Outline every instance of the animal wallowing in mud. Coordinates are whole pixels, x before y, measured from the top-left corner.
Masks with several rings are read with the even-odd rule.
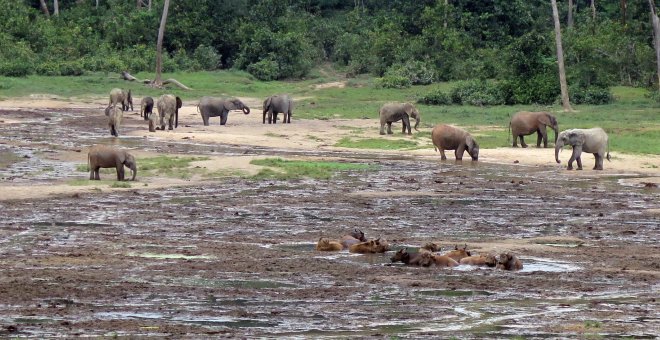
[[[318,242],[317,241],[316,250],[319,251],[341,251],[343,248],[342,244],[336,241],[331,240],[326,238],[320,238]]]
[[[499,269],[513,271],[521,270],[524,266],[519,258],[513,254],[509,253],[503,253],[499,255],[498,262],[496,268]]]

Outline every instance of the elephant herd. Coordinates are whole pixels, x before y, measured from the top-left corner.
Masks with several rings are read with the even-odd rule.
[[[544,149],[548,147],[547,127],[553,129],[555,133],[555,161],[560,164],[559,152],[566,145],[570,145],[573,151],[568,163],[567,170],[573,170],[573,161],[577,161],[577,170],[582,170],[581,153],[585,152],[594,154],[595,158],[594,170],[603,170],[603,159],[610,160],[608,136],[604,130],[598,127],[587,129],[570,129],[559,132],[557,118],[549,112],[518,112],[510,119],[509,126],[513,139],[512,147],[518,147],[518,139],[523,149],[528,146],[524,140],[524,136],[537,133],[537,147],[540,147],[542,140]],[[442,160],[446,160],[445,150],[455,150],[456,160],[461,160],[465,151],[470,155],[473,161],[478,161],[479,145],[467,131],[451,125],[439,124],[432,129],[431,136],[435,149],[440,152]],[[379,111],[380,119],[380,134],[385,135],[385,124],[388,124],[387,133],[392,135],[391,123],[401,120],[403,125],[402,133],[411,134],[410,118],[416,119],[415,129],[416,131],[421,119],[419,111],[410,103],[389,103],[382,106]]]
[[[164,94],[155,100],[151,97],[142,97],[140,105],[140,116],[148,122],[149,131],[165,130],[166,125],[170,131],[178,127],[179,110],[183,105],[181,98],[170,94]],[[197,106],[197,112],[201,114],[203,126],[208,126],[211,117],[220,117],[220,125],[226,125],[229,112],[235,110],[240,110],[246,115],[250,113],[250,108],[238,98],[219,98],[206,96],[201,98]],[[105,110],[111,134],[116,137],[119,135],[119,129],[123,116],[123,112],[129,110],[133,111],[132,91],[116,88],[111,90],[109,103]],[[278,94],[267,97],[263,102],[263,124],[268,116],[268,124],[277,124],[279,112],[283,114],[283,123],[290,123],[293,109],[293,99],[287,94]],[[153,112],[154,104],[158,112]]]

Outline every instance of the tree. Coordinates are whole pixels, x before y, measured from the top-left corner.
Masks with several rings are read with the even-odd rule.
[[[48,8],[45,2],[45,0],[40,0],[40,5],[41,11],[47,16],[45,17],[49,17],[50,15]]]
[[[591,0],[590,2],[590,6],[592,11],[592,18],[595,22],[596,18],[596,13],[595,0]]]
[[[568,11],[567,26],[568,28],[572,28],[574,24],[573,14],[574,12],[573,0],[569,0],[568,3]]]
[[[562,105],[565,112],[569,112],[573,111],[569,101],[568,87],[567,85],[562,46],[561,37],[561,30],[557,6],[556,0],[551,0],[552,9],[555,29],[555,35],[557,54],[559,72],[560,84],[561,95],[562,101]]]
[[[654,45],[656,53],[656,61],[658,80],[658,90],[660,93],[660,20],[656,11],[656,8],[653,0],[648,0],[651,16],[653,28]]]
[[[58,0],[53,0],[53,14],[54,16],[58,16],[59,14],[59,4]]]
[[[165,0],[164,2],[162,15],[159,29],[157,42],[156,61],[156,75],[152,85],[159,87],[162,86],[161,74],[162,70],[162,46],[166,23],[168,14],[169,4],[169,0]]]

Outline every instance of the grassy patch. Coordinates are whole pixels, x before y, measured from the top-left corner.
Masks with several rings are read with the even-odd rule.
[[[267,159],[260,159],[251,161],[250,164],[268,167],[261,170],[257,175],[253,176],[254,179],[286,179],[301,178],[305,177],[319,179],[329,179],[335,172],[350,170],[363,170],[372,169],[373,165],[354,163],[315,161],[290,161],[279,158],[269,158]]]
[[[96,180],[80,179],[76,179],[74,180],[69,181],[65,182],[69,185],[74,186],[109,186],[111,185],[116,181],[112,180]]]
[[[191,168],[191,162],[209,160],[209,157],[182,157],[158,156],[156,157],[146,158],[137,160],[138,166],[138,174],[145,176],[163,176],[184,179],[188,179],[197,174],[201,174],[205,173],[205,169],[201,168]]]
[[[413,141],[397,139],[379,138],[353,139],[348,137],[344,137],[337,142],[334,146],[339,147],[369,149],[401,150],[407,150],[421,148],[417,143]]]
[[[0,151],[0,169],[7,168],[11,165],[20,161],[20,157],[14,153],[10,151]]]
[[[113,182],[110,186],[112,188],[131,188],[131,184],[127,182],[119,181],[115,181],[117,182]]]

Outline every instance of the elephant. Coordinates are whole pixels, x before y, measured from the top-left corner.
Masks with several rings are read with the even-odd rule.
[[[411,135],[411,128],[409,118],[413,118],[417,120],[414,129],[419,132],[418,127],[421,120],[420,114],[416,107],[410,103],[386,103],[379,109],[380,123],[380,134],[385,135],[384,127],[386,123],[388,126],[387,133],[392,134],[391,126],[393,122],[401,120],[403,121],[402,133],[405,133],[407,128],[408,135]]]
[[[119,137],[119,129],[123,116],[123,111],[115,106],[108,106],[105,110],[105,115],[108,116],[108,123],[110,130],[112,136]]]
[[[572,165],[573,161],[577,161],[577,170],[582,170],[581,153],[583,152],[593,153],[595,157],[595,165],[593,170],[603,170],[603,159],[606,158],[610,162],[608,135],[601,127],[587,129],[571,129],[562,131],[559,135],[555,147],[555,158],[557,163],[560,163],[559,157],[559,153],[564,145],[571,145],[573,149],[572,155],[568,162],[567,170],[573,170]]]
[[[443,124],[439,124],[432,129],[432,140],[436,151],[439,150],[441,154],[441,159],[446,161],[444,150],[455,150],[455,154],[456,160],[462,160],[463,153],[466,149],[473,161],[478,161],[479,145],[468,132],[460,128]]]
[[[143,97],[140,104],[140,114],[141,118],[143,116],[145,121],[149,120],[149,115],[151,114],[153,110],[154,102],[152,97]]]
[[[201,98],[197,107],[198,112],[201,114],[204,126],[209,126],[209,117],[221,117],[220,125],[225,125],[227,121],[229,111],[234,110],[242,110],[245,115],[250,114],[250,109],[243,102],[236,98],[219,98],[206,96]]]
[[[546,125],[555,131],[555,138],[554,142],[556,143],[558,134],[558,123],[555,116],[548,112],[518,112],[511,118],[509,126],[513,137],[513,142],[512,147],[517,147],[517,141],[520,137],[521,146],[526,149],[527,145],[524,141],[523,136],[537,133],[537,147],[540,147],[541,140],[543,140],[544,149],[548,147],[547,142],[547,137]]]
[[[280,95],[274,95],[269,97],[264,100],[263,105],[263,124],[267,123],[266,122],[266,115],[268,115],[268,123],[276,124],[277,120],[277,113],[284,113],[283,123],[290,123],[290,119],[292,114],[293,106],[293,101],[288,94],[282,94]]]
[[[125,180],[124,171],[124,166],[128,167],[132,172],[132,181],[135,181],[137,170],[136,162],[134,156],[129,153],[125,150],[116,149],[105,145],[96,145],[91,147],[88,153],[88,165],[90,172],[90,180],[100,180],[99,171],[100,168],[110,168],[115,167],[117,174],[117,180],[121,181]]]
[[[110,92],[110,96],[109,105],[115,106],[119,103],[121,103],[121,108],[123,111],[127,111],[130,105],[130,110],[133,111],[133,104],[132,99],[131,90],[124,90],[117,88],[113,88]]]
[[[168,129],[172,131],[174,126],[174,128],[178,127],[178,109],[182,107],[182,101],[180,97],[169,94],[165,94],[160,97],[157,102],[157,108],[159,113],[160,123],[160,130],[165,130],[166,122],[168,125]],[[155,129],[159,129],[157,126]]]

